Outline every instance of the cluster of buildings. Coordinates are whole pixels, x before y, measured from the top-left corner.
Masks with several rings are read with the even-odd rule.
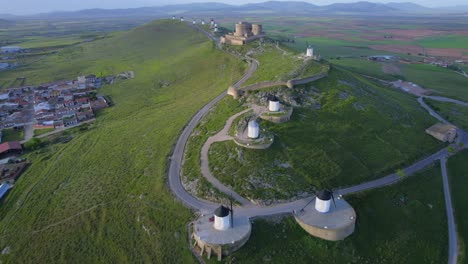
[[[93,75],[80,76],[75,80],[54,82],[37,86],[31,86],[7,89],[5,92],[0,94],[0,128],[21,127],[28,125],[33,125],[37,128],[61,128],[78,124],[81,122],[94,118],[94,111],[104,108],[109,106],[106,99],[101,96],[96,96],[96,89],[99,88],[104,80]]]

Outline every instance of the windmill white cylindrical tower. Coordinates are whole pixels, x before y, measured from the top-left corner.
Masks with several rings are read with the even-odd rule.
[[[278,112],[280,109],[280,103],[277,97],[275,96],[269,96],[268,100],[269,104],[269,111],[274,112]]]
[[[218,32],[218,27],[216,26],[215,25],[214,32]]]
[[[216,24],[215,23],[214,19],[211,19],[210,24],[212,27]]]
[[[231,215],[230,209],[227,208],[227,207],[221,206],[215,210],[214,215],[214,227],[215,229],[223,231],[228,229],[231,228],[231,218],[230,213]]]
[[[306,53],[306,57],[312,57],[314,56],[314,52],[312,47],[310,45],[307,49]]]
[[[177,18],[174,16],[172,16],[172,20],[175,20]]]
[[[194,21],[191,23],[196,24],[196,20],[192,20]]]
[[[255,139],[259,137],[259,127],[258,123],[254,120],[253,120],[248,123],[248,137],[252,139]]]
[[[182,18],[181,16],[180,21],[183,22],[184,20],[183,16]]]
[[[316,197],[315,208],[318,212],[323,213],[328,213],[330,210],[331,201],[332,197],[332,193],[330,191],[326,190],[321,190]]]
[[[203,25],[205,25],[205,20],[202,20],[201,23]]]

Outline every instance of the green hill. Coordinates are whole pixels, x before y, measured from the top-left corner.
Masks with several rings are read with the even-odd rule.
[[[107,74],[130,70],[135,72],[135,79],[123,81],[101,88],[100,92],[111,97],[115,105],[99,113],[96,122],[87,129],[67,133],[73,139],[66,144],[50,142],[46,147],[27,155],[33,162],[2,202],[0,208],[0,250],[7,249],[1,257],[2,261],[34,263],[63,262],[88,263],[117,263],[128,262],[185,263],[194,261],[187,244],[185,224],[193,215],[171,196],[165,182],[167,157],[181,129],[196,111],[240,77],[245,67],[238,59],[216,50],[206,37],[181,23],[169,21],[158,21],[106,39],[69,48],[38,63],[0,74],[0,80],[7,80],[16,76],[26,76],[29,84],[61,79],[73,79],[80,73]]]
[[[413,97],[391,89],[379,86],[351,72],[338,68],[333,68],[328,77],[299,89],[292,90],[282,87],[253,92],[246,101],[257,101],[268,92],[278,94],[284,103],[291,102],[291,97],[297,102],[306,102],[301,106],[295,107],[291,121],[281,124],[275,124],[262,120],[259,126],[275,134],[275,141],[271,148],[264,150],[251,150],[240,147],[231,141],[213,143],[209,152],[210,166],[212,173],[223,183],[230,186],[237,192],[245,197],[262,200],[287,199],[311,190],[312,185],[321,188],[324,184],[334,188],[349,186],[384,176],[397,170],[443,147],[443,145],[425,133],[425,129],[436,121],[422,109]],[[314,102],[308,107],[308,102]],[[200,131],[205,130],[199,126]]]

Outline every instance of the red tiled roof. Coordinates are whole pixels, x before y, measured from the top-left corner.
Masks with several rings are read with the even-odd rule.
[[[0,153],[3,153],[10,150],[22,150],[21,144],[17,141],[13,141],[11,142],[7,142],[0,144]]]

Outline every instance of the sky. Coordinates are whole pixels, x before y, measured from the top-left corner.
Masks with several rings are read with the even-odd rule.
[[[40,13],[56,11],[70,11],[94,8],[104,8],[108,9],[121,8],[127,8],[164,5],[171,4],[201,2],[221,2],[236,5],[241,4],[268,1],[266,0],[238,0],[234,1],[222,0],[145,0],[0,0],[0,14],[14,14],[19,15]],[[442,1],[438,0],[368,0],[374,2],[386,3],[387,2],[412,2],[430,7],[443,6],[466,5],[468,1],[464,0],[446,0]],[[348,2],[356,2],[361,0],[301,0],[304,1],[319,5],[325,5],[337,2],[343,3]]]

